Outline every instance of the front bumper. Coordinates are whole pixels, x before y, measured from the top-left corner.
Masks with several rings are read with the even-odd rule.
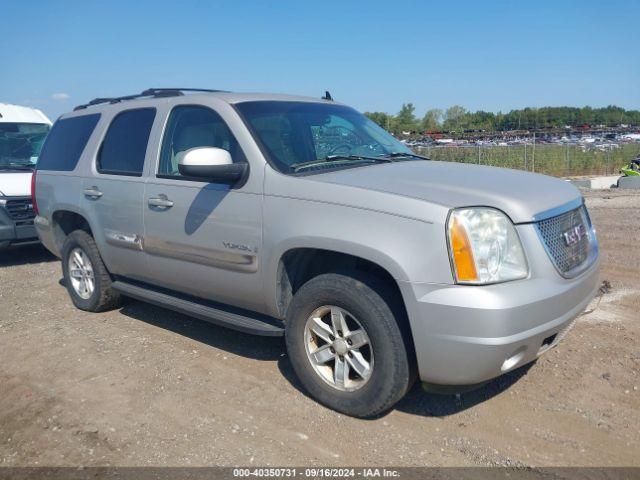
[[[484,382],[533,361],[560,341],[578,315],[584,310],[599,289],[599,265],[597,260],[591,267],[577,278],[570,280],[552,277],[532,279],[485,286],[448,285],[404,282],[401,286],[412,330],[420,378],[425,382],[442,385],[470,385]]]
[[[39,242],[38,236],[32,221],[20,222],[16,222],[10,218],[8,214],[0,207],[0,248],[4,248],[14,244],[22,244]]]

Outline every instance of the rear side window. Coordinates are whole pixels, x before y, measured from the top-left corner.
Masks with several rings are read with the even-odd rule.
[[[66,171],[72,171],[74,170],[85,147],[100,117],[100,113],[81,116],[58,120],[54,125],[48,135],[37,163],[37,170]]]
[[[144,108],[124,111],[120,113],[112,120],[103,142],[98,156],[97,165],[98,172],[106,174],[141,176],[142,174],[149,136],[156,112],[155,108]]]

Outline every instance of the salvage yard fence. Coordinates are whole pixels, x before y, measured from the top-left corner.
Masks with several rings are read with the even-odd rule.
[[[477,164],[517,169],[560,177],[565,177],[595,175],[613,175],[618,174],[621,167],[640,155],[640,143],[617,144],[617,148],[609,146],[607,149],[585,148],[579,145],[536,144],[497,146],[453,146],[449,145],[422,147],[413,147],[414,152],[434,160]]]

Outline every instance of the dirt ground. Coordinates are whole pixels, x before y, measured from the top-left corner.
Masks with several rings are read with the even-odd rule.
[[[640,247],[640,194],[627,191],[584,192],[598,231],[602,254],[602,279],[609,282],[611,288],[593,303],[561,345],[548,353],[535,364],[494,381],[481,390],[456,397],[426,394],[417,385],[392,413],[375,420],[355,420],[324,408],[303,394],[294,376],[281,340],[247,336],[132,300],[120,310],[91,315],[74,309],[61,282],[60,263],[38,246],[0,253],[0,466],[76,466],[113,465],[196,466],[215,465],[236,466],[423,465],[640,466]]]

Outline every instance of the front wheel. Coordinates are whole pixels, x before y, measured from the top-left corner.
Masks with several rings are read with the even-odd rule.
[[[294,369],[305,389],[317,400],[330,408],[355,417],[370,417],[385,412],[404,396],[411,384],[412,378],[411,362],[400,325],[401,313],[395,303],[384,299],[381,290],[384,286],[371,279],[331,273],[315,277],[302,286],[295,295],[289,308],[286,325],[286,339],[287,349]]]

